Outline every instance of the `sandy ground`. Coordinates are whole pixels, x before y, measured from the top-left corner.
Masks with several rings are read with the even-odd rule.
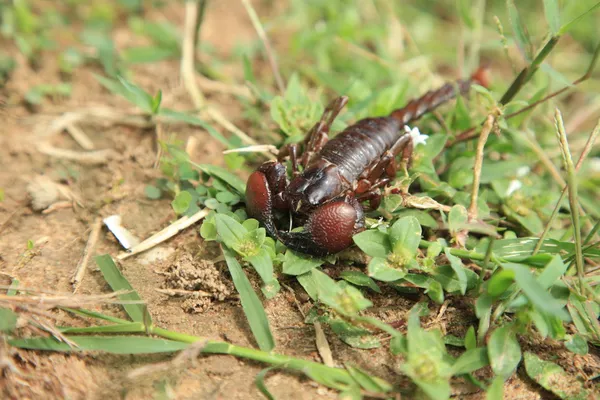
[[[35,110],[27,110],[18,101],[32,85],[60,81],[54,54],[45,54],[38,71],[30,69],[11,43],[2,43],[16,57],[19,65],[3,92],[6,100],[0,130],[0,188],[4,188],[6,198],[0,206],[0,284],[8,284],[11,277],[19,279],[21,286],[60,292],[71,292],[70,280],[80,259],[95,218],[116,214],[122,215],[124,226],[143,239],[166,226],[175,218],[168,200],[150,201],[144,197],[144,187],[158,174],[152,167],[155,156],[153,131],[120,125],[108,126],[83,121],[80,125],[98,149],[112,149],[123,156],[100,165],[86,165],[40,154],[35,145],[46,139],[55,147],[81,150],[71,137],[64,132],[48,137],[49,125],[65,111],[76,111],[88,106],[103,105],[121,110],[131,108],[125,101],[107,93],[92,76],[94,67],[78,69],[73,76],[73,93],[70,98],[47,101]],[[127,399],[167,398],[184,399],[263,399],[254,384],[254,376],[266,366],[228,356],[205,356],[167,373],[149,374],[129,380],[125,375],[136,368],[170,360],[172,356],[69,355],[17,350],[2,345],[0,354],[18,367],[22,375],[7,373],[0,383],[4,398],[95,399],[120,396]],[[220,254],[213,244],[204,244],[195,225],[161,246],[172,255],[161,260],[145,256],[132,257],[121,263],[123,273],[146,302],[155,323],[171,330],[228,341],[243,346],[256,347],[239,302],[231,292],[232,285],[223,263],[211,263]],[[276,297],[264,303],[277,344],[276,352],[321,362],[316,348],[314,327],[304,324],[293,294],[283,289]],[[254,39],[254,32],[242,7],[232,5],[234,1],[215,2],[208,8],[201,39],[210,43],[222,54],[230,52],[236,43]],[[176,60],[134,67],[137,83],[151,93],[162,88],[166,107],[183,108],[192,106],[179,83],[179,65]],[[386,349],[354,350],[326,331],[336,363],[353,363],[394,383],[406,382],[395,373],[396,362]],[[82,199],[83,207],[60,208],[46,215],[32,209],[27,187],[38,174],[65,184]],[[299,376],[276,371],[269,374],[267,385],[277,398],[296,399],[337,398],[335,393]],[[373,298],[372,315],[391,323],[404,320],[407,310],[419,299],[398,297],[394,292],[385,292]],[[222,164],[221,146],[201,130],[181,125],[166,131],[184,140],[193,135],[203,144],[197,150],[194,161]],[[449,307],[441,318],[435,305],[425,324],[441,326],[450,333],[463,336],[464,322],[474,321],[466,306],[457,308]],[[507,382],[508,399],[549,399],[551,395],[539,390],[520,372]],[[161,288],[214,290],[221,293],[221,300],[173,298],[156,291]],[[79,290],[79,294],[108,293],[109,288],[92,262]],[[209,94],[209,99],[234,122],[243,126],[234,98],[224,94]],[[562,353],[561,365],[573,364],[572,370],[589,369],[598,371],[598,356],[573,357]],[[104,227],[93,254],[117,254],[122,249]],[[147,18],[168,18],[177,25],[183,25],[184,9],[177,1],[161,15],[151,12]],[[57,325],[85,326],[86,322],[63,313],[56,313]],[[125,25],[114,33],[118,46],[132,45]],[[303,312],[311,307],[299,286],[284,279],[295,291]],[[457,384],[458,398],[485,398],[482,394],[469,394],[474,388]],[[116,307],[98,306],[95,310],[118,314]],[[241,67],[228,72],[235,76],[241,76]],[[26,251],[30,240],[35,243],[34,251]],[[250,274],[253,285],[258,289],[257,278]],[[338,270],[329,269],[334,277]]]

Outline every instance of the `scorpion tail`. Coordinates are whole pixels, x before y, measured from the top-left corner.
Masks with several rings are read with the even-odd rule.
[[[486,88],[489,88],[490,84],[489,70],[486,64],[482,64],[471,76],[471,80],[475,83]]]
[[[430,112],[439,106],[457,96],[457,90],[462,94],[467,93],[470,88],[472,83],[475,83],[485,87],[489,87],[489,80],[486,66],[482,66],[473,73],[469,79],[465,79],[459,80],[453,83],[447,83],[438,89],[426,93],[422,96],[409,102],[405,107],[393,111],[389,116],[400,122],[401,126],[405,125],[413,121],[417,120],[425,114]]]

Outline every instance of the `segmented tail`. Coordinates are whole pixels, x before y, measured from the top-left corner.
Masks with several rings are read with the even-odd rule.
[[[456,87],[461,94],[468,92],[472,83],[476,83],[485,87],[489,87],[489,80],[486,67],[482,66],[475,71],[469,79],[459,80],[454,83],[448,83],[436,90],[428,92],[422,96],[409,102],[405,107],[393,111],[389,116],[400,122],[401,125],[405,125],[420,118],[425,114],[432,111],[442,104],[450,100],[456,96]]]

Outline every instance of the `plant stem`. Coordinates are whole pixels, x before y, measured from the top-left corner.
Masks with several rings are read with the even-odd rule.
[[[532,255],[536,255],[540,249],[548,233],[553,222],[557,215],[569,185],[565,185],[557,202],[552,214],[547,223],[533,251]],[[575,172],[579,171],[583,162],[591,150],[600,131],[600,120],[589,137],[583,150],[575,167]],[[589,234],[584,243],[587,243],[590,238],[594,236],[594,228],[590,231],[591,237]]]
[[[576,173],[568,146],[567,138],[561,113],[558,107],[555,112],[556,129],[560,147],[563,154],[563,160],[564,166],[567,171],[567,178],[568,192],[575,239],[575,259],[581,292],[583,294],[585,289],[584,276],[585,275],[582,251],[582,244],[581,231],[577,198],[577,186]]]
[[[151,327],[150,332],[161,337],[190,344],[200,341],[206,341],[200,352],[210,354],[226,354],[278,366],[287,369],[303,373],[322,384],[342,391],[352,385],[356,384],[348,372],[339,368],[328,367],[322,364],[314,362],[240,346],[235,345],[220,341],[208,340],[202,337],[194,336],[168,330],[158,327]]]

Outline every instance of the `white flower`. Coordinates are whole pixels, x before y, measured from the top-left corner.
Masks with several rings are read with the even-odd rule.
[[[420,144],[426,145],[426,140],[428,137],[428,135],[421,134],[417,126],[411,129],[408,125],[404,125],[405,132],[411,136],[413,142],[413,146],[415,147]]]
[[[510,196],[512,193],[518,190],[522,187],[522,182],[518,180],[512,180],[509,184],[509,185],[505,194],[506,197]]]
[[[516,172],[516,176],[518,177],[522,177],[525,176],[530,173],[530,169],[529,166],[523,166],[519,168],[518,168]]]

